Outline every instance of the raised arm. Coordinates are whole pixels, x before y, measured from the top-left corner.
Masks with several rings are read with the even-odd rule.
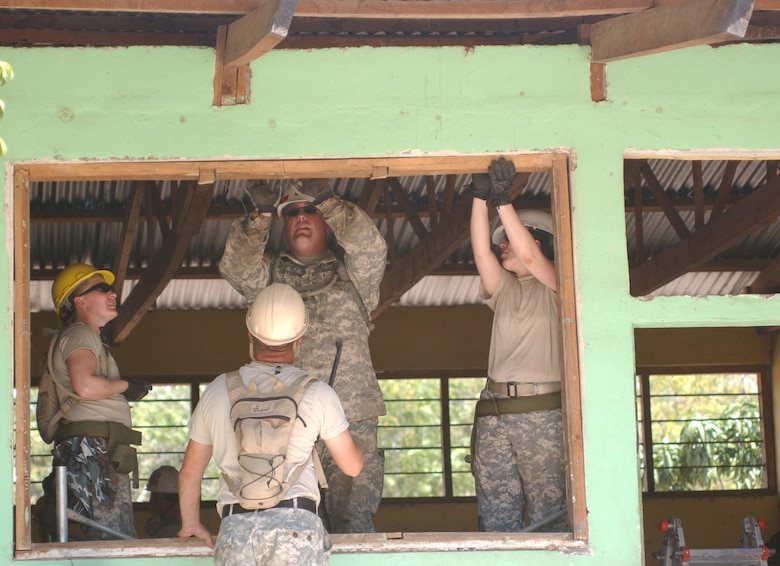
[[[354,203],[342,200],[335,195],[323,201],[319,206],[325,220],[333,233],[336,240],[345,252],[344,260],[348,274],[362,299],[368,313],[375,309],[379,301],[379,288],[385,271],[387,255],[387,244],[371,218]]]
[[[269,263],[264,254],[268,240],[272,218],[272,214],[268,212],[250,214],[236,220],[232,223],[223,255],[219,263],[219,270],[222,277],[251,303],[259,292],[267,285],[270,271]]]
[[[482,285],[488,296],[492,296],[499,284],[502,268],[490,245],[490,232],[488,210],[486,199],[490,188],[490,182],[488,176],[484,174],[474,174],[470,191],[473,197],[470,224],[470,239],[475,262]]]
[[[518,259],[536,279],[551,289],[556,291],[557,281],[554,265],[542,252],[539,243],[532,235],[526,226],[522,224],[512,204],[504,204],[497,207],[498,212],[508,240]]]

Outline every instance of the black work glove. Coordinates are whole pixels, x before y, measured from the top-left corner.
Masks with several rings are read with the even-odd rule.
[[[273,191],[266,181],[261,180],[259,181],[251,181],[246,185],[245,190],[256,210],[261,213],[266,212],[275,212],[279,199],[278,191]]]
[[[491,182],[490,175],[486,173],[472,174],[472,181],[467,190],[470,195],[474,198],[487,201],[490,195],[491,187]]]
[[[492,186],[490,196],[490,204],[495,207],[512,202],[509,195],[509,190],[513,182],[516,175],[515,167],[513,162],[505,160],[503,157],[497,160],[493,160],[490,165],[488,170]]]
[[[313,204],[318,205],[334,195],[330,180],[326,179],[304,179],[301,183],[301,187],[300,192],[313,198]]]
[[[134,380],[126,380],[128,383],[128,388],[121,394],[129,401],[137,401],[145,397],[152,388],[151,384],[145,381],[139,380]]]

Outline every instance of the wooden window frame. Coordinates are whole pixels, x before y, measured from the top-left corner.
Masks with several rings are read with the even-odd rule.
[[[162,544],[151,539],[81,543],[32,543],[29,496],[30,352],[30,228],[29,191],[31,182],[84,181],[112,179],[145,180],[186,180],[207,183],[222,178],[396,177],[438,174],[460,174],[485,171],[497,154],[440,156],[307,159],[73,162],[18,162],[9,164],[14,191],[10,194],[13,232],[13,329],[15,406],[15,473],[18,480],[15,495],[15,558],[29,560],[102,558],[108,547],[120,550],[123,558],[181,556],[210,556],[212,551],[203,545],[182,539],[173,544]],[[561,310],[563,375],[562,380],[564,442],[567,456],[568,512],[572,531],[567,533],[386,533],[332,536],[335,553],[491,550],[534,550],[545,549],[578,554],[588,549],[587,511],[585,498],[584,451],[582,435],[580,375],[569,180],[570,155],[562,150],[534,153],[505,153],[501,155],[514,161],[518,172],[540,172],[549,174],[552,213],[555,230],[555,254]]]

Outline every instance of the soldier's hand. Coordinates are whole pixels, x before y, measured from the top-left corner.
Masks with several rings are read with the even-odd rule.
[[[491,182],[490,175],[486,173],[482,173],[480,174],[472,174],[472,183],[468,186],[467,191],[473,197],[482,200],[487,201],[490,195],[491,187]]]
[[[301,187],[300,192],[313,198],[313,204],[319,205],[334,194],[333,191],[330,180],[326,179],[304,179],[301,183]]]
[[[270,185],[263,179],[258,181],[251,181],[246,185],[245,190],[255,208],[261,213],[266,212],[275,212],[279,199],[279,192],[271,189]]]
[[[516,174],[514,163],[503,158],[492,161],[488,170],[492,185],[490,199],[492,205],[496,207],[510,203],[509,190],[515,178]]]
[[[152,388],[151,384],[145,381],[139,380],[134,380],[126,380],[128,383],[128,388],[121,394],[129,401],[137,401],[145,397]]]

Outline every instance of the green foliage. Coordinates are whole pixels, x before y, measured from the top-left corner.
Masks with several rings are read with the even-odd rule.
[[[651,412],[653,416],[653,462],[655,490],[659,492],[761,489],[764,485],[763,445],[758,397],[758,380],[756,374],[724,374],[651,376]]]
[[[4,85],[13,78],[14,74],[11,66],[8,62],[0,60],[0,86]],[[7,146],[4,140],[0,136],[0,156],[4,155],[7,151]],[[0,120],[4,115],[5,105],[3,100],[0,98]]]
[[[450,405],[446,407],[450,424],[449,430],[445,431],[442,424],[441,380],[434,378],[381,380],[380,384],[389,414],[380,418],[379,443],[385,454],[385,481],[383,497],[440,497],[445,495],[444,458],[448,458],[452,469],[453,496],[474,495],[474,483],[465,457],[469,449],[474,406],[485,379],[453,378],[445,381]],[[451,454],[445,454],[442,449],[444,442],[443,434],[450,434]]]

